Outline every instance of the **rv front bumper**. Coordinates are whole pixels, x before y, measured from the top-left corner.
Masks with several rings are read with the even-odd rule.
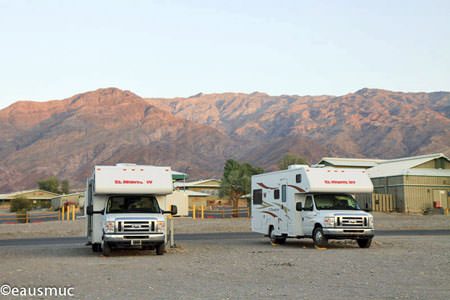
[[[103,240],[110,243],[133,244],[137,241],[141,241],[139,242],[143,244],[155,245],[165,241],[165,238],[164,233],[154,233],[150,234],[104,234],[104,236]]]
[[[333,239],[353,239],[368,238],[372,238],[374,235],[374,229],[368,228],[323,228],[323,232],[326,238]]]

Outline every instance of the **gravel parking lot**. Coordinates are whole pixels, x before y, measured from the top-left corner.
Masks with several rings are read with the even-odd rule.
[[[282,246],[271,246],[265,238],[204,241],[185,241],[180,249],[171,250],[165,256],[156,256],[153,251],[116,251],[111,257],[105,258],[82,245],[63,246],[3,247],[0,271],[3,282],[15,286],[72,286],[75,290],[76,299],[291,299],[447,299],[450,294],[449,280],[450,242],[449,237],[379,237],[370,249],[360,249],[352,242],[332,242],[329,250],[316,250],[309,240],[293,240]]]
[[[310,240],[290,240],[284,246],[271,246],[266,238],[206,240],[184,241],[164,256],[156,256],[154,251],[118,251],[106,259],[82,244],[68,245],[44,245],[28,247],[8,246],[1,247],[0,284],[7,283],[11,285],[32,287],[41,286],[74,287],[75,299],[318,299],[448,299],[450,294],[449,276],[450,272],[450,236],[413,236],[391,237],[376,237],[371,249],[359,249],[355,242],[333,241],[327,250],[316,250]],[[194,232],[249,231],[249,219],[217,220],[202,220],[176,219],[176,228],[179,233]],[[421,221],[405,219],[398,223],[397,229],[413,224],[423,226],[422,222],[434,224],[438,229],[449,228],[447,219],[417,216]],[[79,235],[78,226],[83,229],[82,220],[72,223],[70,234]],[[391,216],[375,216],[387,226],[396,221]],[[37,229],[29,229],[35,225],[46,225],[42,224],[23,225],[27,232],[43,232]],[[53,222],[49,226],[67,226]],[[2,227],[2,236],[6,230]]]

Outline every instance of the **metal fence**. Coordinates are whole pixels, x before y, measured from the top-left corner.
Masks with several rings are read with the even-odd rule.
[[[250,217],[250,207],[241,207],[236,209],[232,207],[226,207],[206,208],[203,206],[194,206],[189,211],[188,216],[195,219],[216,218],[221,218],[244,217]]]
[[[52,221],[63,220],[70,221],[68,220],[74,221],[77,215],[75,210],[75,206],[64,207],[58,211],[53,211],[31,212],[25,212],[24,214],[16,213],[12,213],[0,214],[0,224],[5,224],[28,223],[38,223],[48,221]]]

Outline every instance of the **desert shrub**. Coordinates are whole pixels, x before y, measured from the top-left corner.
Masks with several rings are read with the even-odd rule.
[[[10,211],[13,212],[22,211],[27,211],[32,209],[32,200],[24,197],[19,197],[11,200]]]

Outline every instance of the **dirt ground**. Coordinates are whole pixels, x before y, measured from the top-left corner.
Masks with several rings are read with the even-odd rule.
[[[315,299],[423,299],[446,300],[450,294],[448,282],[450,270],[450,239],[446,236],[410,236],[406,237],[377,237],[371,248],[361,249],[353,242],[332,242],[327,250],[316,250],[310,240],[289,240],[285,245],[271,246],[266,238],[217,240],[188,241],[163,256],[156,256],[154,251],[121,250],[106,258],[83,245],[60,245],[24,247],[8,246],[0,248],[2,259],[0,266],[1,283],[22,287],[50,286],[74,288],[74,299]]]
[[[41,223],[27,224],[0,224],[0,239],[32,238],[49,237],[60,237],[81,236],[85,235],[85,219],[79,219],[74,222],[70,221],[54,221]],[[374,218],[375,229],[382,230],[409,229],[450,229],[450,216],[438,215],[414,215],[375,213]],[[174,218],[175,233],[236,232],[246,232],[250,231],[250,218],[207,219]]]

